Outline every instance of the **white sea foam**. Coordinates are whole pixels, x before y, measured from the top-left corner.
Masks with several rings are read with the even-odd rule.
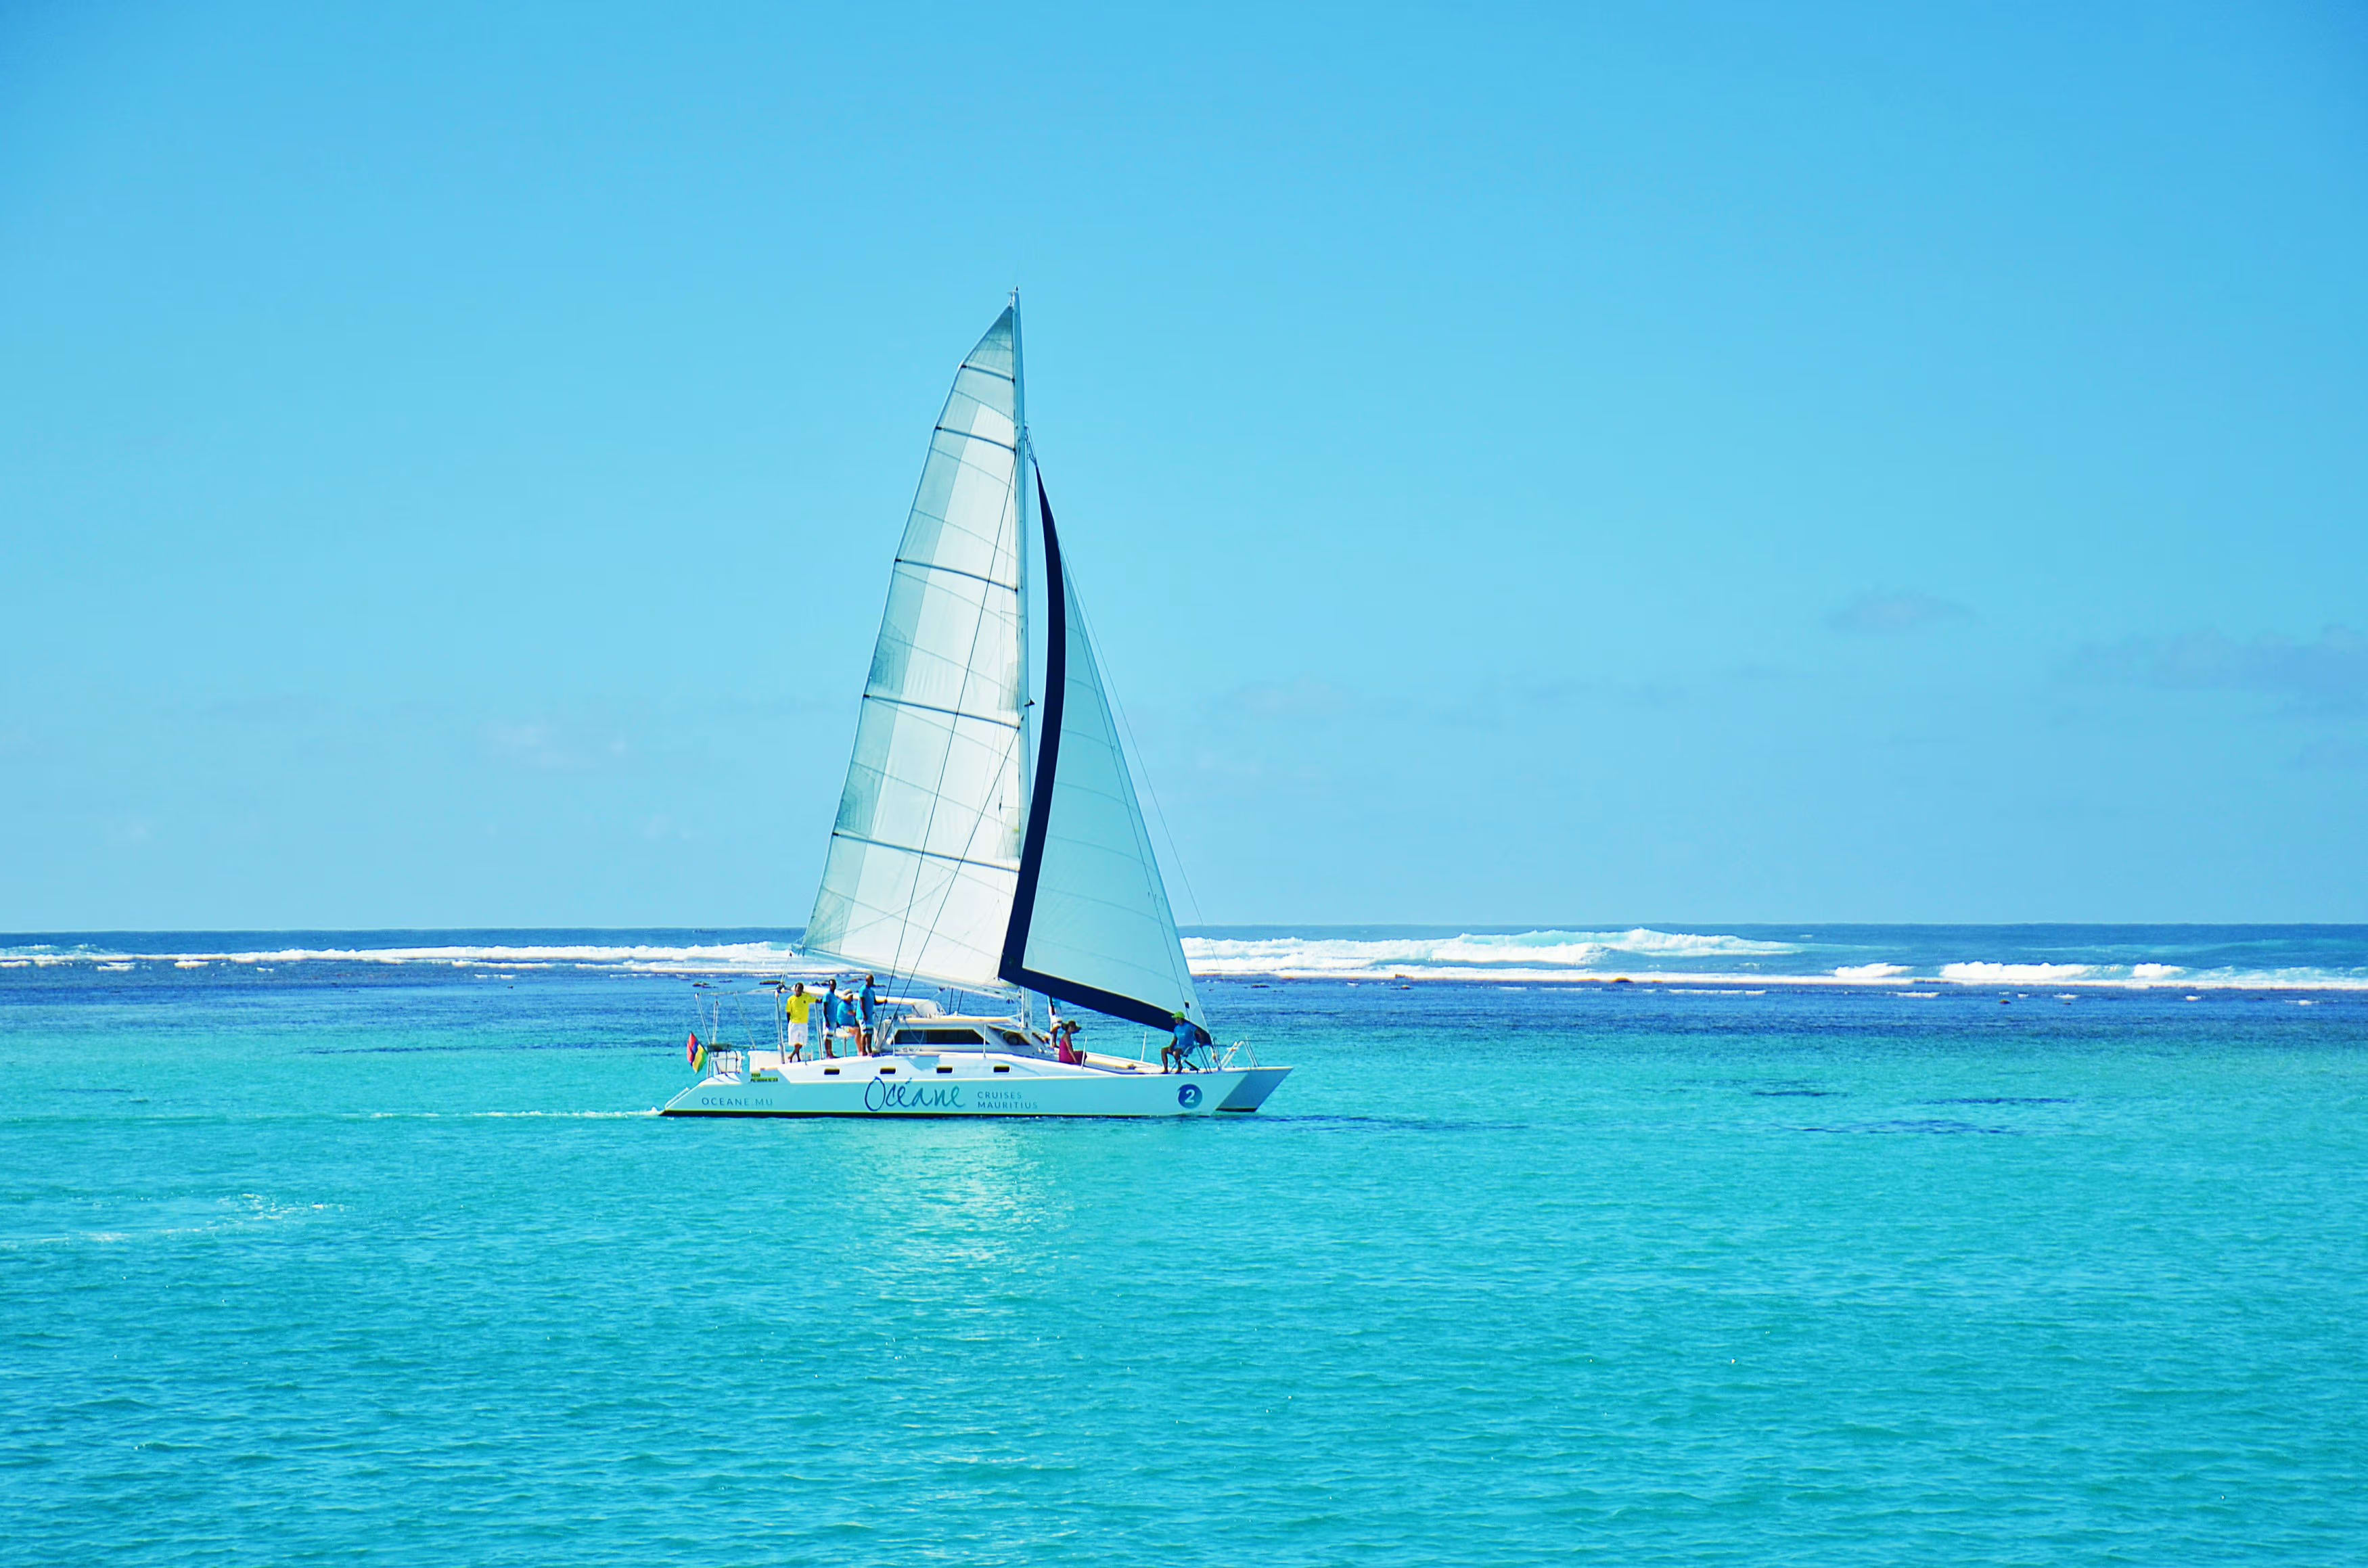
[[[1911,964],[1885,961],[1810,968],[1804,946],[1736,937],[1635,928],[1625,932],[1543,931],[1370,940],[1310,937],[1245,938],[1186,937],[1183,942],[1192,973],[1209,979],[1388,980],[1513,983],[1600,983],[1622,977],[1658,986],[1749,983],[1847,987],[1931,983]],[[1940,965],[1937,978],[1956,983],[2140,988],[2174,980],[2182,986],[2219,989],[2368,989],[2368,971],[2306,969],[2202,971],[2165,963],[2115,964],[1968,960]],[[1801,953],[1802,971],[1787,972],[1783,958]]]
[[[1290,978],[1565,979],[1584,976],[1614,965],[1622,956],[1656,960],[1782,955],[1799,950],[1791,944],[1756,941],[1732,936],[1664,932],[1642,927],[1622,932],[1534,931],[1516,934],[1460,934],[1452,937],[1364,939],[1292,937],[1259,938],[1185,937],[1183,945],[1192,973],[1214,977],[1253,975]]]
[[[196,969],[217,963],[259,966],[325,962],[417,965],[507,970],[568,967],[666,973],[688,972],[845,973],[847,967],[803,959],[780,943],[752,943],[671,946],[661,945],[468,946],[291,949],[171,953],[97,951],[71,952],[40,951],[0,959],[0,963],[48,967],[85,962],[109,973],[131,969],[136,961],[171,962],[179,969]]]
[[[2083,964],[2030,963],[2009,963],[1984,961],[1945,963],[1940,971],[1942,978],[1955,982],[1975,983],[2042,983],[2068,982],[2095,976],[2097,966]]]
[[[587,967],[647,968],[667,971],[687,968],[724,971],[779,969],[792,957],[785,946],[763,942],[677,946],[643,945],[459,946],[405,948],[291,949],[265,951],[189,955],[246,964],[333,961],[396,964],[421,963],[502,968],[533,965],[572,964]]]
[[[0,1252],[76,1244],[117,1245],[209,1235],[269,1224],[302,1221],[342,1210],[343,1206],[325,1202],[286,1204],[257,1194],[248,1193],[220,1199],[210,1206],[211,1212],[181,1223],[155,1223],[127,1230],[96,1230],[15,1236],[0,1235]]]
[[[1208,979],[1483,982],[1508,985],[1606,983],[1622,977],[1651,984],[1885,986],[1907,983],[2133,988],[2172,983],[2187,990],[2368,990],[2368,969],[2198,970],[2159,961],[2126,964],[1964,960],[1937,966],[1883,960],[1833,965],[1810,938],[1794,943],[1638,927],[1622,931],[1543,930],[1363,939],[1316,935],[1257,937],[1187,937],[1183,945],[1193,974]],[[485,972],[485,978],[545,970],[662,975],[816,978],[848,972],[848,966],[808,958],[780,942],[361,946],[174,952],[131,952],[39,944],[0,949],[0,969],[83,966],[111,976],[148,961],[187,970],[232,964],[262,971],[309,964],[419,965]]]

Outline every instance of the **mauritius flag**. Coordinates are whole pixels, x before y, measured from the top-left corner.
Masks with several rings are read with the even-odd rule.
[[[698,1038],[694,1032],[689,1036],[686,1051],[687,1060],[695,1069],[700,1065],[700,1060],[702,1053]]]

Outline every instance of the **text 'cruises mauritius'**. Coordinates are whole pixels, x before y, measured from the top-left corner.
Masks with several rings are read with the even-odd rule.
[[[757,988],[763,1021],[731,1025],[725,998],[703,987],[704,1043],[694,1033],[688,1053],[706,1075],[663,1108],[668,1116],[1186,1116],[1255,1111],[1292,1069],[1259,1065],[1248,1044],[1215,1045],[1188,967],[1076,592],[1029,443],[1017,295],[962,364],[934,432],[894,569],[842,797],[802,954],[877,978],[886,994],[866,989],[860,1023],[847,1018],[840,998],[805,997],[785,981]],[[1057,1014],[1062,1003],[1158,1030],[1159,1060],[1083,1050]],[[1040,525],[1045,669],[1041,701],[1030,701],[1030,557],[1022,521],[1032,511]],[[933,987],[938,1000],[900,994]]]

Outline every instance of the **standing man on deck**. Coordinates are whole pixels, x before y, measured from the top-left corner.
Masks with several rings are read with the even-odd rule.
[[[791,1060],[804,1060],[803,1051],[809,1040],[809,1025],[815,998],[808,994],[802,982],[794,985],[791,994],[784,998],[789,1028],[789,1038]]]
[[[879,1007],[875,975],[867,973],[864,978],[860,998],[860,1049],[869,1055],[876,1051],[876,1033]]]

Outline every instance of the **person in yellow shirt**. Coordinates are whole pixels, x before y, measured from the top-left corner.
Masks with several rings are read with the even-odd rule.
[[[784,999],[789,1024],[790,1060],[802,1061],[808,1040],[813,1009],[817,999],[806,992],[803,983],[798,983]]]

